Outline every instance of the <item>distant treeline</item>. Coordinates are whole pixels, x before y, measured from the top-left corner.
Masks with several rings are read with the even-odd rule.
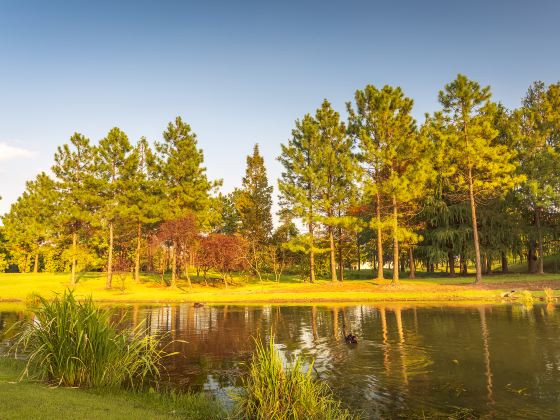
[[[246,174],[240,187],[226,196],[218,192],[221,182],[208,179],[195,133],[179,116],[152,145],[144,137],[133,145],[123,131],[115,127],[96,144],[77,132],[54,154],[53,177],[41,172],[2,219],[0,234],[0,271],[69,271],[74,282],[78,270],[107,270],[107,287],[111,287],[112,273],[150,271],[171,274],[172,287],[179,276],[189,280],[194,270],[206,280],[208,272],[218,272],[225,283],[234,270],[260,276],[264,272],[275,273],[277,281],[286,269],[314,282],[316,275],[342,281],[345,268],[361,268],[366,262],[383,278],[383,267],[392,267],[395,283],[404,270],[413,278],[417,266],[431,272],[443,264],[450,275],[466,272],[469,265],[476,267],[476,282],[499,261],[503,271],[508,271],[508,260],[525,261],[530,273],[543,273],[545,256],[559,253],[560,179],[560,83],[548,85],[537,81],[530,86],[519,109],[509,110],[491,99],[490,87],[484,87],[460,74],[439,92],[440,110],[427,116],[420,126],[412,116],[413,101],[398,87],[369,85],[355,92],[353,101],[347,103],[348,120],[344,122],[326,99],[315,112],[298,119],[279,157],[284,169],[278,183],[280,194],[279,225],[274,229],[271,216],[272,192],[258,144],[247,158]]]

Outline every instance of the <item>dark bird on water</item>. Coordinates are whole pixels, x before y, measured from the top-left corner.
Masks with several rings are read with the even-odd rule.
[[[345,342],[348,344],[358,344],[357,337],[350,332],[349,334],[345,336]]]

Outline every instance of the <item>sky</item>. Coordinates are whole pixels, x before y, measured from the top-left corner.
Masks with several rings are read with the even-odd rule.
[[[80,132],[96,143],[115,125],[124,130],[133,142],[145,135],[151,142],[159,140],[167,124],[179,115],[191,125],[204,152],[208,176],[212,179],[223,179],[223,193],[240,185],[245,169],[245,157],[258,142],[268,169],[270,182],[275,186],[282,169],[276,159],[280,152],[280,144],[288,142],[295,120],[315,110],[326,97],[345,118],[345,103],[351,100],[355,91],[367,85],[398,85],[415,101],[414,116],[421,122],[425,113],[438,110],[437,93],[460,72],[484,85],[492,85],[493,98],[511,109],[518,106],[529,85],[537,79],[552,84],[560,79],[560,2],[554,0],[388,1],[212,1],[50,1],[0,0],[0,197],[0,214],[5,213],[25,188],[25,182],[50,169],[57,146],[67,143],[73,132]]]

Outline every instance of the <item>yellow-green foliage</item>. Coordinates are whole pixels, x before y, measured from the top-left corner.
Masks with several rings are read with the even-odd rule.
[[[256,346],[250,367],[248,378],[244,380],[243,390],[233,395],[236,405],[233,416],[240,419],[265,419],[269,420],[300,419],[350,419],[355,418],[349,411],[341,407],[341,403],[334,398],[330,389],[324,382],[316,380],[312,377],[312,363],[306,373],[302,373],[302,360],[298,357],[291,368],[284,368],[277,351],[274,346],[274,340],[272,336],[268,345],[264,345],[260,340],[255,340]]]
[[[556,300],[554,296],[554,290],[548,287],[544,289],[545,298],[546,302],[553,302]]]
[[[534,303],[534,299],[532,293],[528,290],[524,290],[521,295],[521,299],[525,305],[531,305]]]

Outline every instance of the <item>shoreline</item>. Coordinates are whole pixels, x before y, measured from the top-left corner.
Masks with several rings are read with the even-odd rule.
[[[552,274],[538,277],[520,274],[488,276],[482,284],[472,284],[472,277],[446,278],[442,277],[403,279],[399,285],[391,285],[390,280],[362,279],[333,283],[328,280],[320,280],[316,283],[303,283],[287,276],[279,283],[268,280],[261,282],[255,279],[243,280],[236,278],[227,288],[220,284],[205,285],[194,282],[191,289],[184,280],[180,280],[178,288],[171,288],[157,282],[153,276],[143,274],[139,283],[129,279],[122,284],[116,283],[112,289],[105,289],[105,273],[85,273],[74,287],[70,285],[66,274],[37,273],[22,274],[0,274],[0,304],[20,305],[35,302],[37,294],[50,299],[68,289],[73,289],[77,300],[91,297],[94,302],[104,304],[175,304],[188,303],[221,304],[315,304],[366,303],[373,304],[396,303],[498,303],[516,301],[509,298],[502,298],[502,293],[517,290],[517,300],[523,300],[522,291],[529,290],[536,303],[545,296],[545,288],[551,288],[555,298],[560,297],[560,275]]]

